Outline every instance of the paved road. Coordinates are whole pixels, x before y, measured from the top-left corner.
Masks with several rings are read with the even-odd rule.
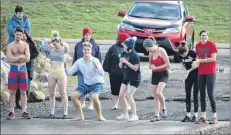
[[[24,134],[28,133],[49,134],[53,133],[56,134],[69,134],[73,133],[78,134],[123,134],[127,133],[138,134],[158,133],[159,134],[188,133],[192,134],[209,133],[219,134],[218,131],[223,131],[224,128],[228,134],[228,132],[230,121],[230,89],[229,85],[230,77],[230,50],[218,47],[217,66],[226,69],[221,73],[217,72],[217,88],[215,94],[217,105],[218,118],[221,120],[218,125],[207,125],[209,124],[198,125],[191,123],[184,123],[178,122],[185,116],[185,106],[184,99],[185,101],[184,82],[184,73],[180,68],[180,64],[176,63],[171,63],[170,75],[169,82],[164,91],[166,98],[166,106],[168,109],[168,115],[167,119],[156,123],[150,123],[149,121],[154,115],[152,95],[150,83],[151,71],[149,70],[147,61],[142,61],[141,64],[142,82],[134,96],[137,104],[137,113],[141,121],[133,122],[124,122],[116,121],[115,117],[123,111],[120,109],[113,111],[111,108],[112,104],[110,96],[110,88],[107,74],[105,75],[106,87],[105,92],[101,96],[102,108],[103,115],[109,121],[101,122],[96,121],[95,111],[84,108],[84,112],[86,121],[82,122],[72,121],[70,119],[76,117],[76,111],[71,100],[69,103],[69,120],[62,120],[58,119],[62,116],[63,110],[62,104],[56,101],[56,109],[55,111],[56,119],[46,119],[49,115],[49,102],[47,101],[36,103],[30,103],[29,108],[31,114],[34,118],[28,121],[17,118],[15,120],[9,121],[1,118],[1,132],[4,134]],[[109,43],[101,45],[102,55],[104,57],[112,41]],[[209,102],[208,103],[207,114],[209,120],[212,114]],[[68,93],[72,92],[74,87],[68,87]],[[75,41],[70,45],[74,45]],[[19,116],[20,112],[16,115]]]

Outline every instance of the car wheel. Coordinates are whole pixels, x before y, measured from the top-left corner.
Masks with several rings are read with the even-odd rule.
[[[180,55],[177,53],[175,53],[174,56],[173,61],[176,63],[180,63]]]

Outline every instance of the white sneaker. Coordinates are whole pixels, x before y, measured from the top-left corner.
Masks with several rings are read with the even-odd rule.
[[[129,120],[129,115],[127,114],[128,115],[122,114],[116,117],[117,120]]]
[[[139,120],[138,116],[136,115],[131,115],[130,119],[127,121],[135,121]]]
[[[167,117],[167,109],[162,109],[162,116],[163,118]]]

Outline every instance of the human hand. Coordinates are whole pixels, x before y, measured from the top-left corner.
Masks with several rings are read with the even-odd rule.
[[[197,60],[193,62],[192,65],[193,68],[198,68],[199,66],[199,60],[198,62]]]
[[[95,58],[92,59],[94,60],[92,60],[95,67],[98,68],[99,66],[99,64]]]
[[[122,63],[123,63],[127,64],[128,62],[126,58],[122,58]]]
[[[151,68],[154,72],[156,70],[156,66],[152,64],[151,67]]]

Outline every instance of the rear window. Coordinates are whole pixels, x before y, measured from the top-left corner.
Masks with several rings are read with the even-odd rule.
[[[181,19],[180,8],[180,7],[181,6],[177,5],[170,4],[164,3],[146,2],[137,2],[133,4],[128,13],[129,16],[137,17],[142,18],[161,19],[166,20],[177,20]]]

